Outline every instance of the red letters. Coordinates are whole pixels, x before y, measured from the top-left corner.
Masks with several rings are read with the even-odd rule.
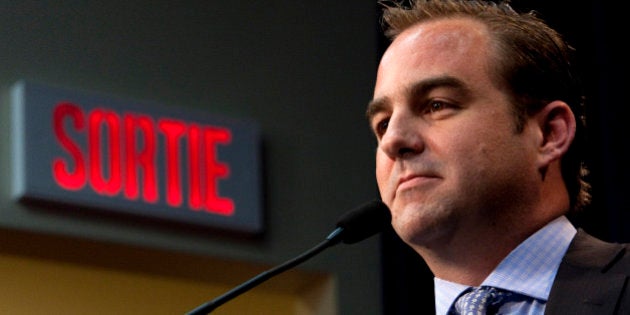
[[[219,197],[217,193],[218,191],[218,179],[226,177],[229,175],[229,169],[227,165],[222,163],[219,163],[216,157],[216,148],[215,143],[229,143],[231,137],[229,131],[223,129],[209,127],[203,130],[203,142],[205,145],[205,163],[201,164],[206,166],[206,170],[202,173],[206,175],[206,203],[207,209],[215,209],[219,214],[231,215],[234,209],[233,203],[231,199]]]
[[[217,160],[217,146],[231,143],[231,130],[212,126],[204,126],[175,119],[165,118],[157,119],[157,125],[149,115],[127,113],[121,115],[112,110],[101,108],[94,109],[86,115],[80,107],[68,102],[62,102],[55,107],[53,115],[53,127],[55,136],[61,147],[68,155],[69,159],[58,157],[53,160],[52,166],[53,178],[60,187],[69,190],[81,190],[88,184],[95,193],[110,197],[120,195],[129,200],[134,201],[141,197],[143,202],[156,203],[160,200],[159,186],[163,187],[166,204],[172,207],[182,207],[185,198],[190,209],[197,211],[201,210],[222,215],[231,215],[235,212],[233,199],[219,196],[219,180],[228,178],[230,173],[229,165]],[[164,165],[157,165],[158,157],[163,157]],[[181,164],[187,162],[187,169]],[[186,175],[189,181],[182,181]]]
[[[179,150],[180,146],[180,137],[184,134],[186,127],[185,123],[179,121],[167,119],[163,119],[158,122],[159,128],[165,136],[166,178],[167,186],[166,199],[167,203],[172,206],[178,206],[182,204],[181,171],[179,166],[180,162]]]
[[[157,144],[153,121],[150,116],[125,114],[124,116],[125,132],[124,138],[126,139],[125,144],[125,187],[124,191],[126,198],[132,200],[138,198],[139,191],[138,172],[142,171],[144,182],[142,194],[143,200],[150,203],[154,203],[158,201],[158,187],[156,169],[156,158]],[[140,144],[144,145],[142,149],[137,149]]]
[[[86,175],[84,155],[79,146],[65,133],[64,126],[64,118],[70,119],[73,124],[74,129],[78,132],[82,132],[84,129],[85,122],[80,108],[70,103],[61,103],[55,107],[53,115],[53,125],[55,135],[60,144],[69,154],[74,161],[70,165],[60,158],[53,159],[53,176],[58,184],[64,189],[73,190],[79,190],[86,184]],[[67,169],[74,167],[73,172]]]
[[[88,153],[90,181],[91,186],[97,193],[112,196],[117,195],[121,188],[121,174],[120,123],[119,117],[114,112],[97,109],[90,113],[89,117],[88,138]],[[109,142],[109,146],[105,146],[103,151],[105,142]]]
[[[217,195],[217,186],[218,180],[229,176],[229,167],[225,164],[219,163],[216,157],[215,144],[228,144],[231,140],[231,135],[227,129],[207,127],[203,128],[194,124],[189,127],[188,139],[189,137],[189,151],[190,181],[189,185],[191,189],[189,202],[189,206],[193,209],[200,209],[204,207],[207,209],[212,209],[216,212],[225,215],[231,215],[234,210],[234,205],[232,200],[228,198],[222,198]],[[197,173],[193,170],[202,170]],[[206,157],[203,160],[198,157]]]

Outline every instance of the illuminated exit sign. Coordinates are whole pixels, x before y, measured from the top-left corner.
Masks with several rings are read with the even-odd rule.
[[[263,229],[260,133],[256,124],[229,119],[183,108],[170,108],[93,93],[68,90],[30,82],[19,82],[11,89],[12,123],[12,142],[13,194],[18,200],[42,202],[60,206],[65,211],[87,214],[95,211],[137,216],[167,221],[248,233],[260,233]]]

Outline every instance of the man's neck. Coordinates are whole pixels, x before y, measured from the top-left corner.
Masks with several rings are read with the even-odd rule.
[[[470,229],[464,229],[448,239],[434,240],[429,246],[413,247],[423,258],[435,276],[441,279],[471,286],[479,286],[507,255],[526,239],[547,223],[531,224],[523,222],[517,227],[506,226],[502,228],[493,227]]]

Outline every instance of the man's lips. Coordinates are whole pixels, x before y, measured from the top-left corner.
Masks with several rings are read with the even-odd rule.
[[[423,185],[431,181],[436,179],[437,177],[433,175],[423,174],[412,174],[414,175],[409,175],[401,178],[398,183],[397,190],[402,190]]]

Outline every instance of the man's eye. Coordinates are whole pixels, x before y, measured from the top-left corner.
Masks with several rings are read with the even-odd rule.
[[[444,102],[440,101],[431,101],[428,107],[428,111],[430,112],[434,112],[439,111],[447,107],[447,106]]]
[[[388,127],[389,121],[389,119],[384,119],[380,121],[375,125],[375,132],[377,136],[383,135],[386,131]]]

